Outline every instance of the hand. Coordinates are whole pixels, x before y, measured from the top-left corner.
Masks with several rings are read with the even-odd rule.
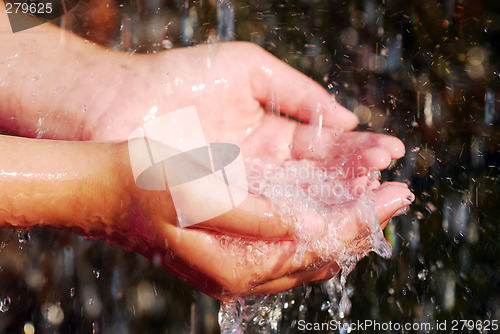
[[[306,252],[303,260],[297,264],[293,260],[300,242],[295,236],[294,226],[283,222],[272,209],[268,201],[263,198],[250,195],[244,203],[236,209],[210,220],[188,228],[178,228],[172,201],[168,192],[142,190],[136,187],[131,175],[123,178],[128,186],[121,194],[131,194],[130,214],[125,215],[129,221],[122,230],[122,238],[110,241],[142,254],[168,269],[202,291],[218,299],[226,299],[243,295],[273,293],[289,289],[307,282],[325,280],[337,274],[339,267],[332,255],[312,249]],[[409,205],[413,197],[405,185],[396,183],[388,183],[378,187],[377,183],[369,185],[363,182],[363,177],[350,176],[352,184],[363,185],[374,188],[376,201],[375,205],[377,217],[384,227],[386,222],[399,210]],[[335,208],[346,216],[352,216],[352,225],[342,227],[343,234],[337,237],[347,245],[360,238],[358,235],[366,229],[366,223],[356,217],[358,208],[355,201],[342,203]],[[313,228],[310,234],[322,234]],[[127,159],[127,152],[124,151],[122,161]],[[304,212],[306,219],[315,219]]]
[[[62,139],[124,140],[136,128],[152,117],[191,105],[196,105],[207,142],[225,141],[239,145],[245,158],[279,164],[288,159],[310,159],[327,168],[338,168],[349,176],[349,166],[365,171],[350,178],[350,184],[365,185],[370,170],[386,168],[392,159],[400,157],[405,151],[400,140],[386,136],[367,133],[350,132],[357,124],[356,118],[333,100],[319,85],[257,47],[247,43],[223,43],[214,45],[174,50],[153,55],[127,55],[111,52],[103,57],[96,55],[96,48],[85,50],[94,54],[85,56],[85,62],[68,61],[71,65],[78,64],[79,81],[70,78],[75,71],[64,71],[60,77],[54,77],[50,70],[32,83],[46,89],[50,94],[40,94],[35,109],[31,104],[6,109],[16,111],[15,124],[4,123],[7,127],[22,134]],[[124,209],[122,231],[106,239],[141,253],[163,265],[201,290],[217,298],[226,298],[230,296],[281,291],[311,281],[327,279],[338,271],[335,261],[317,264],[325,255],[309,251],[301,264],[292,262],[297,247],[294,226],[285,223],[274,213],[269,201],[252,195],[237,209],[192,228],[181,229],[175,225],[175,216],[168,193],[138,190],[129,174],[126,192],[118,194],[117,202],[130,198]],[[375,190],[378,219],[383,223],[408,203],[404,200],[411,196],[405,185],[389,184]],[[265,259],[255,261],[246,256],[247,245],[265,250]],[[65,87],[72,97],[64,100],[52,101],[53,87]],[[300,120],[303,124],[269,112],[270,108]],[[354,239],[358,232],[356,227],[345,233],[344,240]],[[240,251],[234,252],[221,244],[221,238]],[[224,238],[245,238],[234,244]],[[43,68],[30,59],[29,63],[39,71]],[[67,57],[83,57],[70,51]],[[41,116],[38,111],[47,109],[51,111]],[[355,212],[347,203],[343,209]],[[81,85],[76,95],[76,81]],[[313,234],[315,219],[311,218]]]
[[[377,180],[369,186],[367,180],[369,172],[386,168],[391,161],[404,155],[404,146],[398,139],[383,135],[350,131],[357,125],[356,117],[339,105],[317,84],[255,46],[244,43],[225,43],[212,46],[202,46],[170,51],[155,55],[136,56],[136,61],[131,64],[138,76],[130,79],[99,119],[98,126],[92,129],[92,139],[125,139],[135,128],[154,117],[190,105],[196,105],[207,142],[229,142],[239,145],[245,158],[279,164],[288,159],[310,159],[324,167],[340,169],[352,185],[377,188]],[[292,260],[297,248],[294,226],[283,222],[273,210],[268,200],[252,195],[237,209],[191,228],[178,228],[169,195],[136,190],[140,195],[135,196],[139,215],[134,217],[133,228],[127,238],[129,243],[134,234],[140,236],[138,240],[148,240],[134,245],[133,249],[162,264],[177,275],[211,296],[222,299],[237,295],[254,294],[282,291],[306,282],[328,279],[339,271],[336,261],[318,264],[327,255],[309,252],[302,263],[294,264]],[[398,210],[408,205],[411,194],[404,184],[390,183],[375,190],[377,216],[383,227]],[[344,240],[349,241],[357,237],[361,223],[345,230]],[[303,121],[302,124],[268,111],[274,107],[283,113]],[[354,214],[356,208],[347,202],[341,209]],[[253,253],[262,253],[260,258],[255,260]],[[310,217],[313,232],[315,219]],[[319,129],[319,117],[323,125]],[[157,111],[153,116],[149,110]]]
[[[241,146],[243,157],[278,164],[290,158],[315,160],[325,167],[341,167],[345,173],[352,173],[356,167],[356,177],[363,177],[371,171],[385,169],[392,160],[404,155],[404,145],[396,138],[379,134],[350,132],[357,124],[357,118],[349,111],[337,103],[321,86],[253,44],[247,43],[221,43],[213,45],[203,45],[190,48],[177,49],[152,55],[142,55],[126,56],[130,77],[121,78],[121,86],[107,87],[100,93],[114,96],[107,105],[99,108],[98,122],[86,129],[91,139],[104,140],[126,139],[134,129],[153,118],[177,109],[192,105],[196,106],[207,142],[229,142]],[[244,235],[254,235],[253,229],[260,231],[258,236],[263,237],[268,232],[263,232],[258,223],[247,224],[248,231]],[[269,111],[273,108],[304,122],[303,124]],[[232,221],[227,221],[221,228],[227,232],[235,232]],[[115,65],[126,60],[117,59]],[[282,230],[279,223],[275,229]]]
[[[248,137],[268,134],[267,127],[273,127],[273,138],[266,137],[260,140],[273,148],[284,146],[287,151],[297,123],[279,116],[280,112],[305,122],[316,121],[322,114],[324,127],[351,131],[357,124],[357,118],[349,111],[336,102],[319,84],[282,62],[254,44],[238,42],[198,46],[145,55],[123,56],[114,60],[128,67],[129,76],[123,78],[112,87],[99,88],[101,93],[112,97],[107,99],[109,103],[99,106],[98,124],[88,124],[93,139],[126,139],[134,129],[152,118],[150,112],[153,106],[157,107],[156,117],[174,110],[193,105],[197,108],[208,141],[217,141],[221,139],[238,144]],[[271,109],[275,110],[276,114],[270,113]]]
[[[253,238],[215,231],[210,225],[203,223],[190,228],[180,228],[167,218],[172,218],[171,212],[164,212],[168,198],[159,194],[144,193],[135,208],[134,227],[124,240],[117,242],[127,248],[142,254],[156,263],[168,269],[176,275],[201,291],[217,299],[226,300],[237,296],[254,295],[281,292],[306,283],[324,281],[336,275],[340,269],[332,255],[311,250],[307,250],[302,261],[295,263],[294,258],[300,241],[292,238]],[[379,221],[385,222],[403,207],[407,206],[411,200],[411,194],[405,186],[391,184],[382,186],[375,191],[376,199],[376,211]],[[252,219],[253,212],[239,210],[214,218],[211,223],[216,225],[218,220],[230,220],[234,226],[242,226]],[[343,235],[346,243],[352,243],[359,231],[353,228]],[[338,208],[346,214],[356,215],[356,207],[347,203]],[[274,218],[265,222],[273,229]],[[358,227],[363,227],[361,222]],[[136,224],[142,222],[146,224]]]

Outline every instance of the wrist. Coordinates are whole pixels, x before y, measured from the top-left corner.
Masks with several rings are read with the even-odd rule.
[[[70,224],[70,228],[79,234],[92,238],[99,239],[107,239],[111,236],[121,232],[123,228],[122,223],[122,219],[129,200],[129,196],[127,184],[123,177],[126,173],[126,164],[123,163],[122,156],[122,150],[126,143],[92,143],[80,143],[86,145],[92,145],[91,151],[87,157],[92,160],[87,162],[88,166],[91,170],[89,174],[75,183],[75,196],[68,196],[69,205],[78,207],[74,219],[68,218]]]
[[[0,148],[3,158],[0,164],[0,227],[30,228],[35,227],[47,227],[59,229],[68,229],[84,235],[104,236],[115,231],[114,219],[119,210],[121,194],[113,173],[116,159],[115,154],[117,144],[39,140],[5,136],[0,136]]]
[[[116,152],[116,158],[114,166],[114,179],[118,184],[115,189],[121,189],[115,192],[121,207],[116,212],[114,216],[113,233],[108,235],[106,239],[110,244],[119,244],[130,250],[135,250],[145,253],[149,249],[153,249],[158,245],[165,248],[165,240],[161,232],[167,225],[177,225],[177,217],[169,189],[159,190],[153,190],[143,189],[137,185],[133,174],[129,152],[128,141],[118,145]]]

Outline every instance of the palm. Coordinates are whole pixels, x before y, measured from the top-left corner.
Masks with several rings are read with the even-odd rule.
[[[125,91],[111,104],[93,133],[93,139],[126,139],[132,131],[153,117],[192,105],[196,106],[206,140],[210,142],[229,142],[238,145],[246,159],[256,159],[276,164],[292,158],[312,160],[324,167],[342,169],[349,179],[349,183],[367,186],[366,178],[370,171],[385,169],[392,159],[401,157],[405,148],[398,139],[369,133],[350,132],[356,125],[356,118],[341,106],[331,101],[331,97],[318,85],[261,50],[246,44],[232,43],[170,51],[156,56],[156,61],[138,57],[141,76],[133,82],[135,95]],[[326,279],[335,274],[338,268],[335,262],[323,264],[319,270],[303,271],[325,254],[309,252],[301,265],[293,264],[291,260],[296,249],[293,227],[283,223],[272,211],[270,203],[263,198],[251,195],[238,208],[189,229],[175,227],[175,217],[160,209],[166,198],[154,193],[143,193],[141,205],[150,224],[142,233],[151,237],[150,242],[135,249],[150,258],[160,257],[162,264],[203,291],[217,298],[225,298],[233,294],[264,293],[287,289],[306,281]],[[399,208],[407,205],[408,189],[401,184],[389,184],[376,190],[378,219],[384,224]],[[241,265],[242,258],[251,258],[245,251],[251,243],[251,247],[264,249],[262,259]],[[232,252],[227,249],[228,240],[221,242],[220,238],[233,238],[233,236],[243,237],[232,243]],[[343,237],[347,240],[354,237],[358,231],[354,227]],[[280,112],[304,121],[301,125],[289,118],[278,116]]]

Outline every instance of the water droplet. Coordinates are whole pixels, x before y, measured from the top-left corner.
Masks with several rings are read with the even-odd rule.
[[[92,333],[94,334],[99,333],[99,326],[97,322],[92,322]]]
[[[0,243],[0,251],[7,246],[10,241],[13,237],[15,232],[15,230],[11,230],[9,234],[7,236],[5,240]]]
[[[10,307],[11,303],[11,300],[9,296],[8,296],[4,298],[0,301],[0,312],[2,312],[4,313],[8,311]]]
[[[55,325],[59,325],[63,322],[64,318],[64,312],[62,308],[59,303],[55,304],[47,303],[49,304],[44,304],[42,307],[44,317],[46,318],[49,323]]]
[[[418,274],[418,278],[423,281],[424,280],[426,280],[428,272],[427,269],[425,269],[421,270]]]
[[[93,272],[94,276],[98,279],[100,278],[100,275],[101,273],[99,269],[94,269]]]
[[[168,39],[164,39],[161,43],[162,47],[166,49],[171,49],[173,46],[173,42]]]
[[[312,290],[312,287],[310,286],[306,286],[306,291],[304,297],[306,299],[308,299]]]
[[[35,333],[35,329],[34,325],[30,322],[26,322],[24,326],[23,330],[24,328],[24,333],[27,334],[33,334]]]
[[[431,213],[435,212],[437,208],[436,207],[433,203],[429,202],[427,202],[426,205],[426,209]]]
[[[24,245],[30,244],[29,243],[31,238],[29,230],[27,230],[21,229],[17,231],[18,235],[18,240],[19,244]]]

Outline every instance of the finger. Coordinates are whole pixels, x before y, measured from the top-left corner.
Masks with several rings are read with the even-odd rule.
[[[244,295],[283,291],[307,282],[326,279],[336,274],[338,270],[335,263],[319,263],[316,257],[305,256],[301,266],[292,263],[296,251],[295,242],[290,241],[276,242],[265,242],[253,239],[243,239],[235,237],[217,235],[216,233],[193,229],[177,229],[174,237],[169,238],[168,247],[175,250],[175,256],[181,259],[181,263],[186,263],[198,277],[208,277],[222,287],[219,291],[223,291],[223,295]],[[317,265],[319,269],[311,269],[313,265]],[[196,282],[192,282],[196,287],[201,288]],[[173,229],[167,225],[166,229]],[[310,261],[316,260],[316,264]]]
[[[349,190],[352,195],[353,196],[358,197],[362,195],[365,191],[369,190],[373,190],[379,187],[381,185],[380,184],[379,180],[373,178],[368,176],[363,176],[348,181],[347,184]]]
[[[239,235],[247,237],[253,237],[261,239],[285,239],[292,240],[295,233],[295,228],[291,223],[282,221],[277,213],[275,213],[269,200],[261,196],[257,196],[253,194],[248,194],[247,198],[239,205],[234,209],[219,216],[201,223],[197,227],[205,228],[233,235]]]
[[[404,156],[405,152],[405,146],[403,142],[399,139],[395,137],[387,135],[381,135],[383,134],[379,135],[377,140],[378,140],[379,145],[385,148],[390,154],[392,159],[398,159]]]
[[[342,168],[347,172],[346,175],[353,174],[357,176],[368,175],[376,171],[382,170],[388,167],[391,162],[391,158],[389,154],[385,149],[377,147],[373,147],[364,150],[358,154],[355,154],[347,158],[347,160],[342,164]]]
[[[165,225],[160,228],[160,232],[165,241],[165,248],[174,250],[176,258],[180,258],[183,262],[192,267],[192,271],[202,276],[206,276],[221,286],[229,294],[243,294],[263,281],[282,276],[288,272],[289,268],[283,268],[283,263],[286,258],[292,257],[295,252],[295,241],[268,241],[224,235],[216,232],[203,229],[182,229],[169,225]]]
[[[375,206],[379,222],[383,222],[387,221],[399,212],[407,207],[414,201],[415,197],[406,184],[398,182],[385,182],[374,191],[376,197]]]
[[[405,184],[396,182],[387,182],[374,190],[375,198],[375,211],[378,221],[383,224],[400,211],[408,206],[414,200],[414,196]],[[334,238],[346,244],[364,233],[368,227],[364,216],[359,214],[359,207],[355,201],[343,206],[339,212],[342,217],[350,217],[339,224],[337,235]],[[339,250],[334,247],[328,247],[325,249],[333,249],[333,253],[318,253],[312,250],[308,249],[304,255],[302,262],[299,265],[294,257],[287,257],[283,253],[281,258],[286,258],[282,263],[282,267],[272,272],[273,275],[284,275],[303,270],[323,259],[327,260],[336,258],[335,252]],[[335,221],[330,221],[329,224],[335,224]],[[279,249],[276,249],[276,254],[279,254]]]
[[[275,212],[270,201],[264,197],[248,194],[247,198],[238,206],[232,210],[214,218],[196,225],[196,227],[218,231],[226,234],[272,240],[293,240],[297,232],[296,227],[293,223],[293,219],[282,220],[279,214]],[[368,188],[375,189],[376,204],[380,207],[376,212],[380,222],[391,218],[392,214],[406,207],[413,201],[414,197],[405,184],[397,183],[386,183],[377,189],[378,183],[371,185],[369,177],[362,177],[348,181],[345,186],[352,196],[358,196]],[[318,236],[324,228],[324,217],[319,213],[306,206],[303,211],[299,213],[303,222],[300,232],[302,236]],[[338,209],[355,210],[347,204],[339,205]],[[356,235],[356,231],[352,231],[352,235]],[[341,195],[345,197],[346,193]]]
[[[335,253],[323,254],[308,250],[301,261],[294,258],[296,253],[297,241],[266,241],[237,237],[226,236],[200,229],[181,229],[166,225],[165,229],[173,230],[174,236],[166,239],[166,246],[176,250],[176,255],[182,257],[186,263],[191,263],[199,271],[219,282],[229,291],[236,293],[243,293],[253,286],[258,286],[260,282],[268,281],[305,270],[311,266],[316,265],[325,259],[329,261],[337,255]],[[401,208],[409,204],[414,197],[405,185],[397,183],[388,183],[375,190],[376,196],[375,208],[379,221],[386,221]],[[269,289],[299,284],[306,279],[307,274],[303,274],[302,279],[300,276],[284,278],[282,282],[273,286],[269,283]],[[351,230],[346,229],[345,234],[338,237],[346,240],[354,238],[359,232],[355,227]],[[354,205],[346,208],[342,213],[357,217],[358,208]],[[352,222],[354,226],[363,224]],[[314,278],[327,278],[319,275]]]
[[[264,283],[252,289],[250,293],[253,294],[264,294],[275,293],[288,290],[308,283],[317,283],[326,281],[337,275],[341,268],[334,262],[326,265],[319,269],[302,271],[287,275]]]
[[[368,187],[368,189],[373,190],[379,187],[381,184],[379,180],[372,180]]]
[[[341,133],[332,129],[323,129],[320,131],[308,125],[299,125],[296,130],[293,141],[292,156],[297,159],[306,159],[318,161],[324,161],[329,164],[344,157],[352,155],[363,149],[378,147],[385,149],[388,153],[391,159],[397,159],[403,156],[405,151],[404,144],[396,137],[380,134],[356,131],[355,132]]]
[[[323,87],[308,77],[260,48],[246,44],[250,49],[246,54],[248,63],[252,65],[250,75],[250,80],[254,96],[261,104],[272,107],[285,114],[309,123],[321,122],[324,126],[337,129],[352,130],[358,125],[358,119],[354,114],[334,100]]]

